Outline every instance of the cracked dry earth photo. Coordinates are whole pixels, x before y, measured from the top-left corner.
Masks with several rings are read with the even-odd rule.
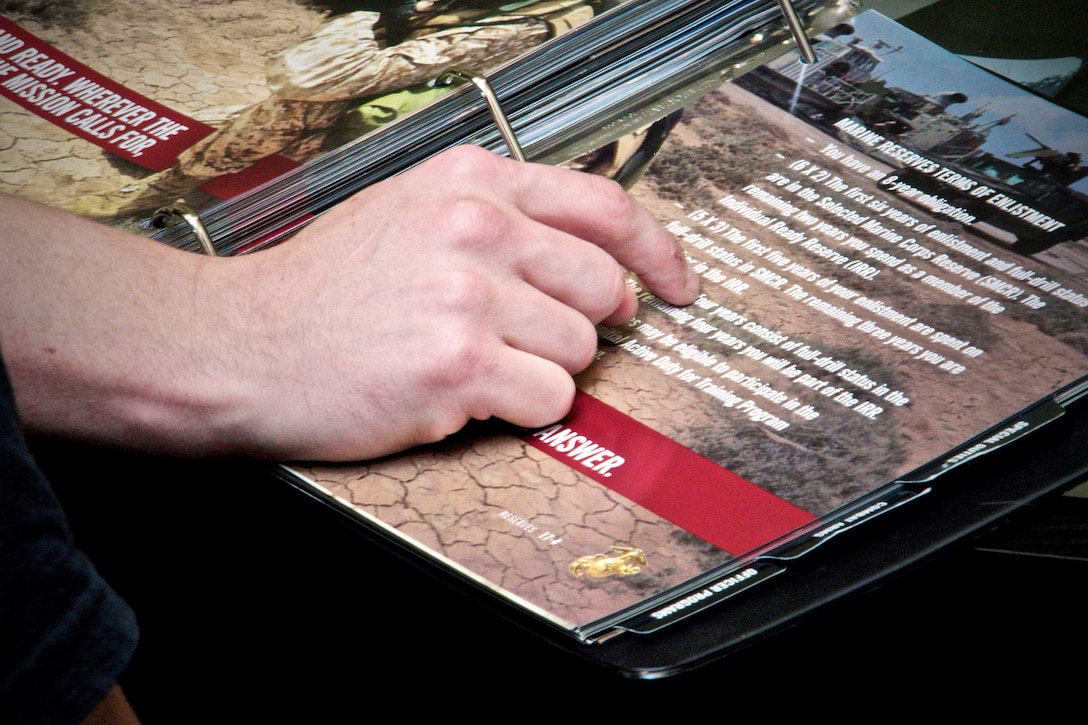
[[[485,424],[439,444],[391,459],[354,466],[291,467],[297,472],[370,517],[396,529],[398,533],[448,559],[464,573],[484,579],[485,585],[496,586],[567,624],[583,625],[685,581],[732,557],[524,443],[509,430],[488,433]],[[614,545],[636,546],[646,552],[648,562],[637,575],[597,579],[576,577],[568,571],[571,563],[583,555],[609,552]],[[517,526],[517,521],[530,522],[532,530]],[[543,533],[555,534],[555,539],[541,539]]]

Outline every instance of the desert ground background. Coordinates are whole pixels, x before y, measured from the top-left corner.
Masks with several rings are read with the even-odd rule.
[[[0,3],[0,12],[53,46],[125,86],[188,116],[218,128],[246,107],[269,96],[264,64],[276,53],[290,46],[317,28],[326,12],[319,4],[284,0],[239,0],[227,3],[210,0],[148,0],[88,0],[39,3],[13,1]],[[74,199],[125,188],[150,174],[135,164],[121,160],[4,100],[0,108],[0,190],[59,206]]]

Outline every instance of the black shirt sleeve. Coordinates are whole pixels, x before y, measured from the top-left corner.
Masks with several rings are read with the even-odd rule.
[[[75,546],[60,503],[29,453],[21,432],[9,381],[0,359],[0,723],[78,723],[105,696],[132,657],[139,636],[133,612],[99,575],[90,561]]]

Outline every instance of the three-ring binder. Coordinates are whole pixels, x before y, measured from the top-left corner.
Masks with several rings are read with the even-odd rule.
[[[455,80],[471,82],[475,85],[484,99],[497,128],[512,157],[525,162],[526,156],[506,115],[499,99],[487,78],[483,75],[474,71],[458,68],[454,68],[445,72],[436,80],[436,84],[449,85]],[[803,63],[813,63],[817,60],[815,52],[804,31],[803,25],[791,0],[777,0],[780,6]]]
[[[473,83],[482,95],[503,140],[509,150],[512,157],[520,161],[527,161],[523,150],[494,90],[486,77],[477,72],[458,68],[453,68],[444,73],[435,82],[447,86],[455,80],[467,81]]]
[[[451,68],[437,78],[434,84],[449,85],[456,81],[471,82],[481,94],[504,143],[507,147],[511,157],[524,162],[527,158],[522,147],[497,95],[487,78],[482,73],[460,68]],[[202,252],[210,256],[218,256],[218,250],[197,213],[181,202],[161,207],[151,218],[152,225],[158,228],[171,226],[181,220],[189,226],[198,242]],[[791,0],[777,0],[803,63],[814,63],[818,59],[804,31],[803,25]]]
[[[151,224],[157,228],[171,226],[181,220],[189,226],[197,240],[203,253],[210,256],[218,256],[218,251],[198,214],[185,204],[175,203],[158,209],[151,218]]]
[[[803,63],[815,63],[817,59],[815,52],[805,33],[801,21],[791,0],[778,0],[780,6]]]

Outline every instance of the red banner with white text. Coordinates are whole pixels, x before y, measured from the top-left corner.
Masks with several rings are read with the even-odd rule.
[[[739,555],[749,552],[814,520],[813,515],[781,499],[588,394],[579,392],[569,415],[561,422],[528,434],[525,439],[533,446],[660,516],[728,552]]]
[[[94,70],[0,15],[0,94],[40,117],[98,146],[108,152],[154,172],[167,170],[177,163],[179,155],[215,131],[213,127],[167,107]],[[279,156],[271,156],[242,171],[210,180],[201,187],[206,193],[225,199],[252,188],[296,166],[296,162]]]

